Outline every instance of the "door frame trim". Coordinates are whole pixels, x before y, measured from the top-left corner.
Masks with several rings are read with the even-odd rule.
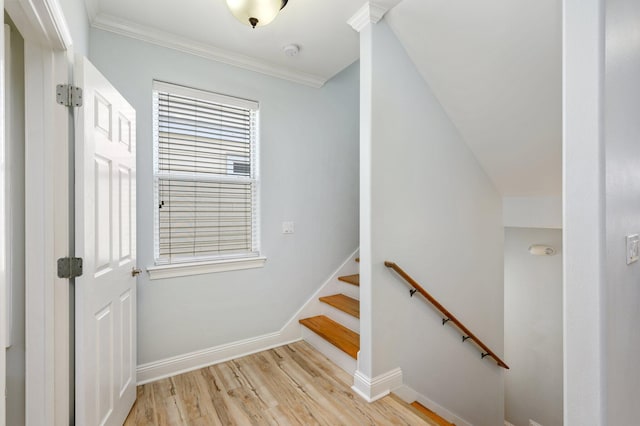
[[[25,250],[28,255],[25,259],[25,339],[27,350],[25,359],[26,425],[68,425],[71,418],[70,401],[70,327],[69,280],[56,278],[56,258],[69,255],[69,196],[69,126],[68,111],[55,103],[55,84],[69,81],[72,39],[58,0],[4,0],[4,7],[25,40],[25,156],[28,160],[25,164]]]

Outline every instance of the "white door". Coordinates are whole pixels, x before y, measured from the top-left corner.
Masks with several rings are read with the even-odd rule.
[[[100,425],[122,425],[136,398],[136,278],[133,272],[136,267],[136,210],[135,111],[94,66],[85,57],[77,57],[74,73],[75,85],[83,89],[84,105],[76,110],[76,254],[84,259],[83,275],[76,279],[75,289],[76,299],[76,424],[87,426]]]

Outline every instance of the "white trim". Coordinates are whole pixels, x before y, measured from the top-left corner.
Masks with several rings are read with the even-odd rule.
[[[359,32],[370,24],[374,24],[380,21],[389,9],[388,7],[377,4],[374,2],[366,2],[347,22],[355,31]]]
[[[30,254],[25,258],[25,298],[26,302],[25,317],[25,344],[28,349],[26,353],[25,364],[26,375],[25,379],[26,425],[53,424],[54,412],[53,404],[54,386],[54,348],[53,344],[54,304],[53,288],[55,272],[53,268],[53,217],[46,212],[53,201],[53,170],[51,158],[53,144],[44,144],[44,132],[50,128],[48,105],[46,101],[46,88],[53,77],[52,72],[48,72],[48,61],[46,57],[46,49],[35,43],[25,40],[25,69],[30,71],[26,73],[25,84],[25,101],[26,105],[25,128],[25,179],[25,251]]]
[[[5,8],[23,37],[26,40],[37,42],[42,45],[53,49],[66,50],[70,48],[72,44],[71,34],[62,10],[57,0],[42,0],[38,1],[24,0],[5,0]]]
[[[52,50],[37,43],[25,40],[25,110],[25,181],[25,251],[29,254],[25,259],[25,343],[27,350],[25,360],[26,425],[69,424],[69,280],[56,278],[55,259],[69,255],[69,205],[68,110],[56,104],[54,87],[56,82],[68,80],[68,65],[66,52]]]
[[[293,329],[298,330],[298,320],[304,318],[321,314],[323,303],[319,301],[319,297],[322,296],[337,293],[333,289],[335,284],[342,286],[346,286],[355,287],[350,284],[343,283],[337,280],[338,276],[346,275],[345,270],[350,263],[355,263],[355,257],[359,254],[359,249],[356,249],[331,275],[309,298],[302,306],[290,319],[286,325],[282,328],[282,332],[290,331]]]
[[[473,424],[466,420],[444,407],[440,405],[406,385],[403,385],[394,390],[394,394],[406,402],[409,403],[416,401],[429,409],[448,421],[458,426],[473,426]]]
[[[10,105],[13,90],[10,84],[5,84],[12,81],[11,26],[4,24],[4,75],[3,79],[4,101],[4,148],[0,156],[0,162],[4,164],[0,177],[0,182],[4,181],[3,190],[0,194],[4,194],[0,202],[0,217],[5,216],[0,228],[0,235],[4,235],[3,251],[0,249],[0,260],[1,264],[0,269],[4,271],[4,284],[4,297],[5,303],[1,306],[5,306],[4,322],[5,333],[4,346],[7,348],[11,347],[13,339],[12,332],[13,315],[12,302],[13,298],[12,259],[12,249],[14,237],[14,231],[12,226],[13,220],[12,192],[11,165],[13,142],[12,133],[13,129],[11,117],[7,120],[6,116],[12,113]]]
[[[137,384],[141,385],[162,379],[227,361],[288,344],[301,340],[301,336],[294,339],[283,339],[280,332],[269,334],[239,341],[181,355],[137,366]]]
[[[504,422],[504,426],[515,426],[509,422],[505,420]]]
[[[0,425],[4,425],[6,420],[6,335],[5,321],[7,320],[7,313],[4,308],[6,305],[6,286],[7,270],[9,265],[5,260],[5,246],[6,236],[5,229],[6,211],[4,207],[5,203],[5,180],[7,176],[5,165],[5,144],[7,144],[4,131],[5,121],[5,100],[7,97],[5,91],[5,45],[4,40],[5,32],[4,29],[0,35],[0,148],[0,307],[3,307],[3,311],[0,315]],[[0,6],[4,2],[0,0]]]
[[[68,280],[56,279],[55,259],[68,255],[69,242],[68,223],[68,112],[55,103],[54,84],[68,81],[68,63],[65,50],[71,47],[71,36],[58,0],[7,0],[5,9],[25,40],[25,156],[28,160],[25,165],[25,251],[30,254],[25,258],[25,342],[27,349],[25,357],[25,377],[26,425],[69,424],[69,297]]]
[[[307,73],[293,71],[280,66],[219,48],[187,38],[153,28],[140,25],[126,20],[101,13],[92,20],[92,27],[163,47],[179,51],[230,65],[316,88],[322,87],[328,79],[323,77]]]
[[[396,368],[387,372],[372,378],[365,375],[359,370],[354,373],[354,383],[351,389],[368,402],[371,403],[386,396],[394,390],[403,385],[402,369]]]
[[[318,297],[322,292],[336,280],[338,275],[348,263],[353,262],[358,250],[357,248],[336,270],[303,305],[299,310],[295,312],[283,327],[277,332],[217,346],[140,365],[137,368],[137,379],[139,385],[151,382],[208,366],[297,341],[302,340],[302,327],[297,321],[308,314],[310,307],[319,304]]]
[[[168,265],[153,266],[147,267],[147,271],[151,280],[179,277],[237,270],[259,268],[263,267],[267,259],[266,257],[253,257],[247,258],[223,260],[203,262],[185,263],[176,263]]]

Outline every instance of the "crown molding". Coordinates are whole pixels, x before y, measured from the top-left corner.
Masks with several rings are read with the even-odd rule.
[[[347,22],[353,29],[359,32],[369,24],[374,24],[380,21],[389,9],[388,5],[383,5],[372,2],[366,2]]]
[[[213,46],[157,29],[144,26],[105,14],[100,13],[92,20],[92,27],[149,43],[201,57],[278,78],[317,88],[322,87],[328,79],[323,77],[307,73],[293,71],[261,60],[222,49]]]
[[[67,21],[58,0],[27,1],[19,0],[5,0],[4,5],[5,9],[24,38],[51,48],[64,50],[68,49],[72,46],[73,42]]]
[[[84,2],[87,15],[89,19],[89,22],[93,22],[98,14],[99,7],[98,4],[98,0],[85,0]]]

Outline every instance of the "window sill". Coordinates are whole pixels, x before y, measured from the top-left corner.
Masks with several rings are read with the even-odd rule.
[[[237,270],[259,268],[263,267],[266,261],[266,257],[254,257],[250,258],[232,259],[226,260],[210,261],[191,263],[181,263],[148,267],[147,271],[151,280],[181,277],[204,274]]]

